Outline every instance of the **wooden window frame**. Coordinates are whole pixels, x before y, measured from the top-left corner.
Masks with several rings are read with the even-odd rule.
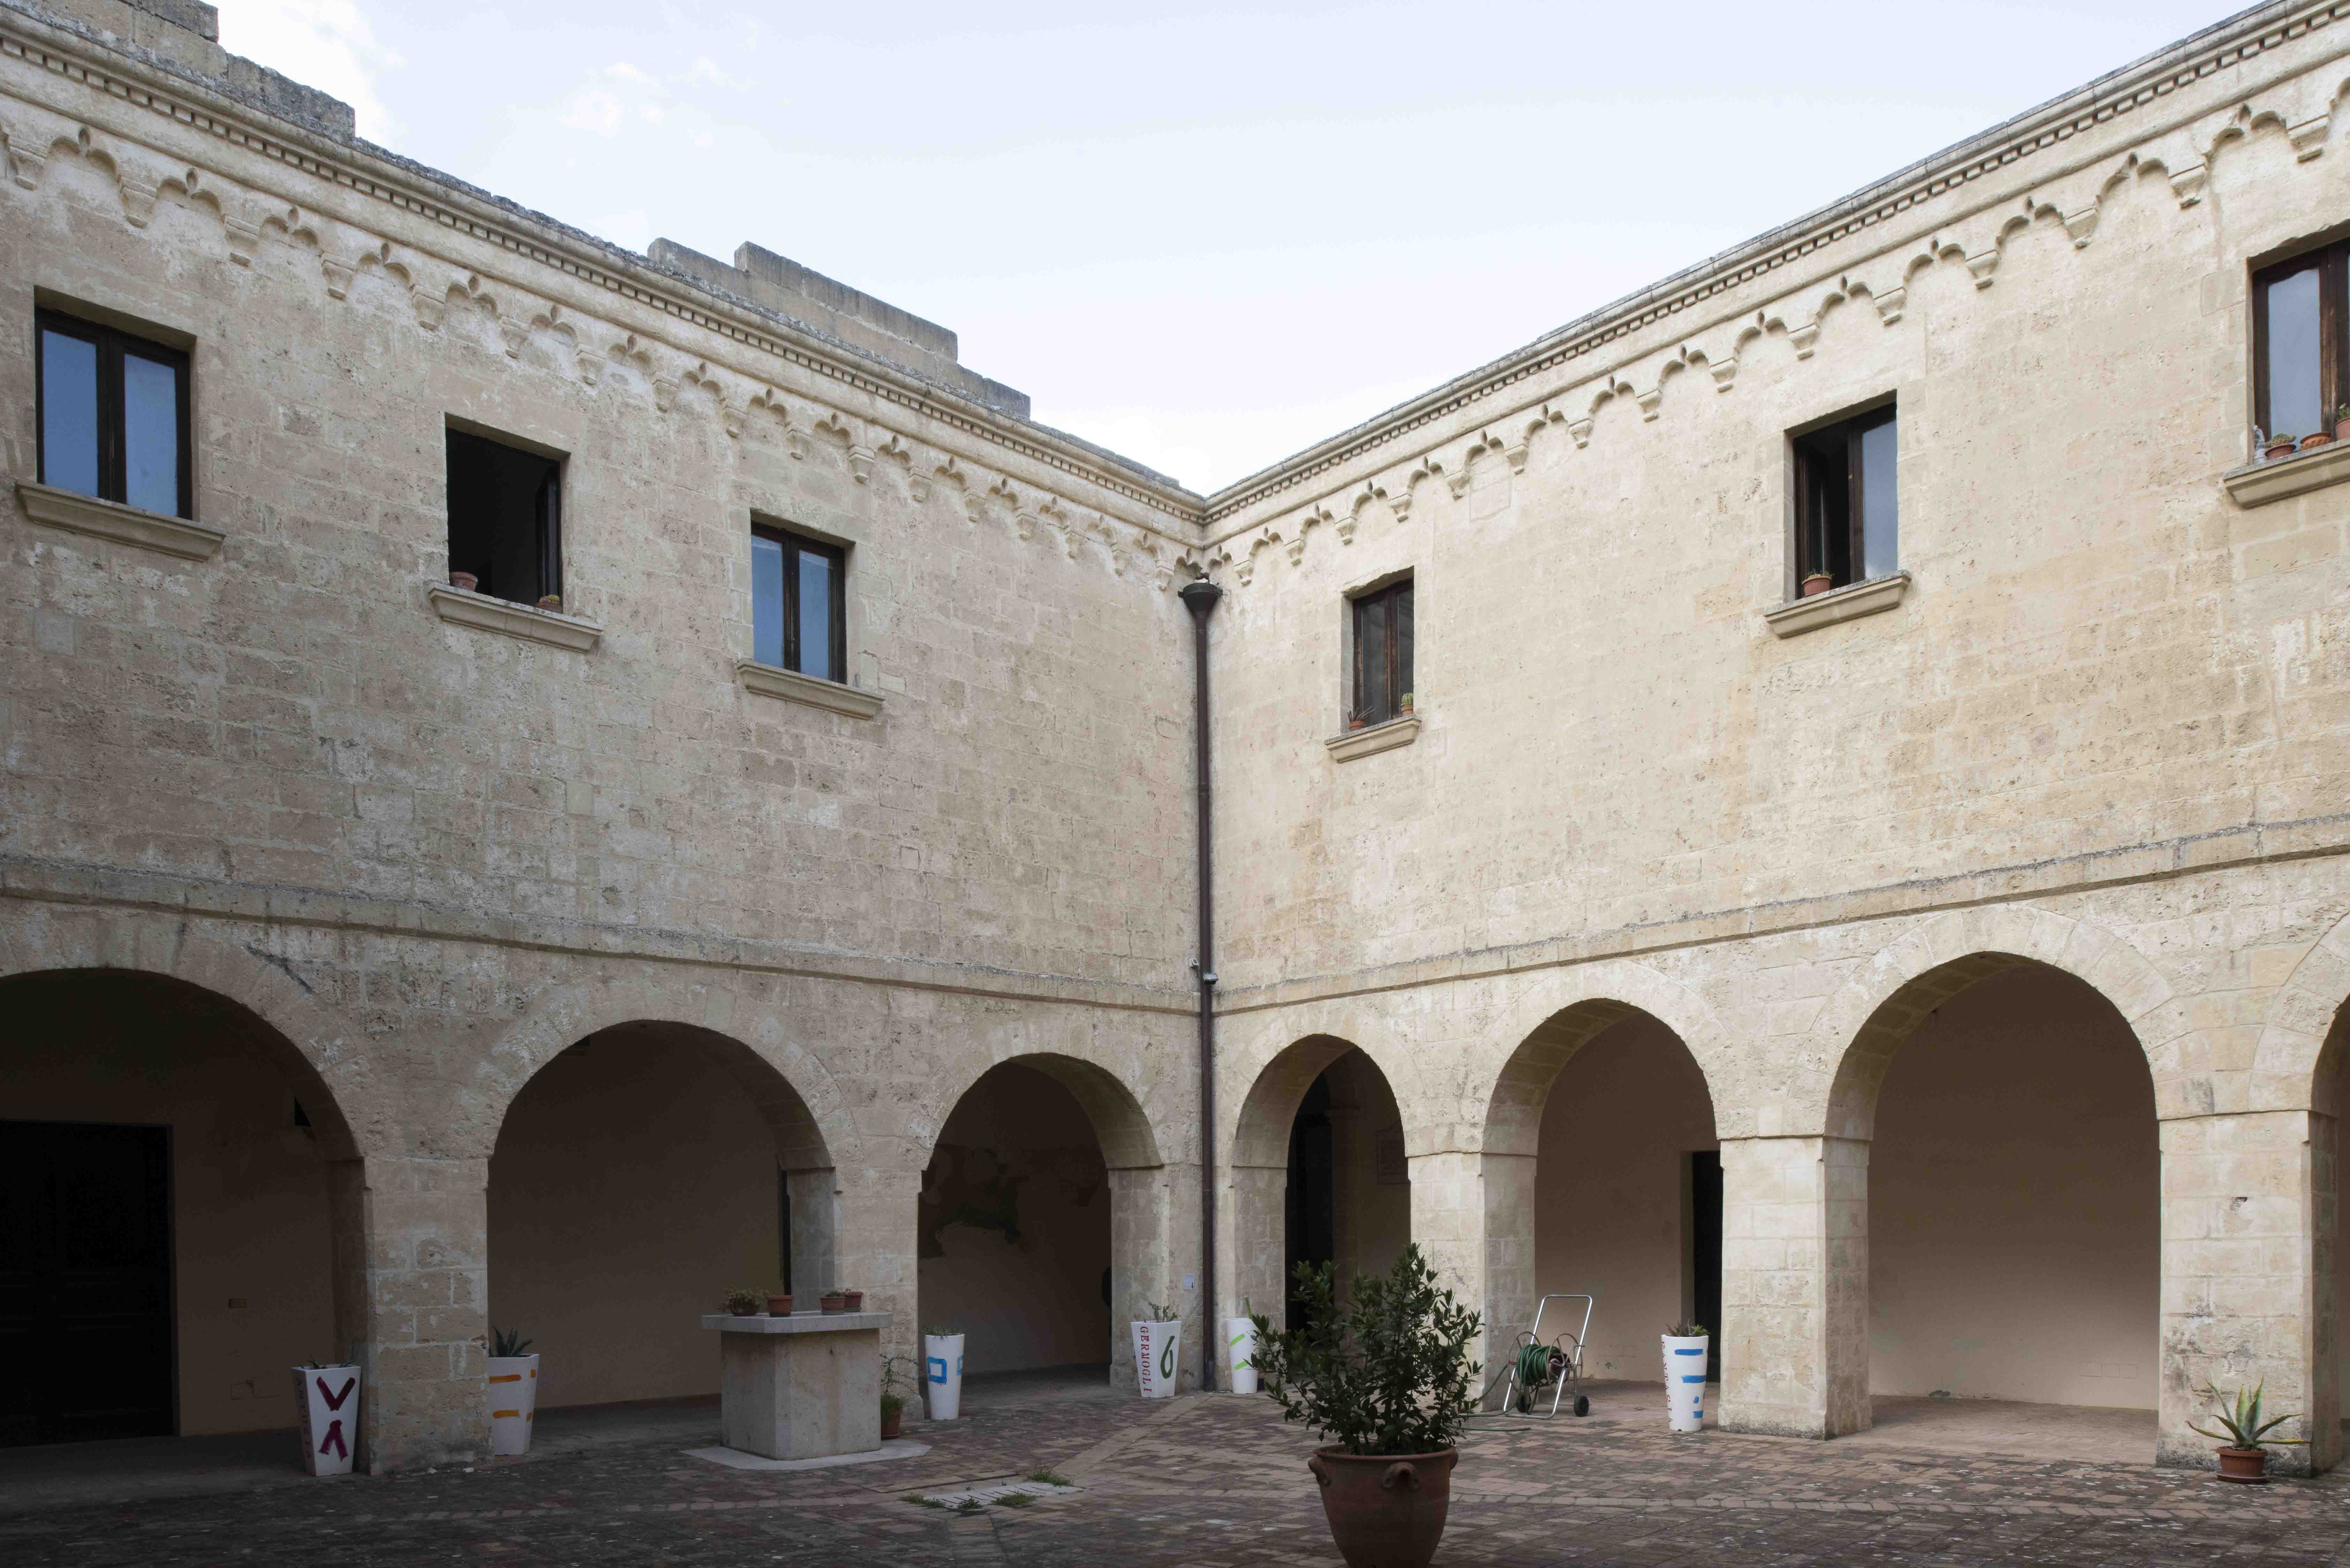
[[[2350,311],[2345,297],[2350,291],[2350,238],[2297,253],[2253,270],[2251,288],[2251,348],[2254,423],[2266,438],[2279,434],[2271,424],[2268,364],[2269,334],[2268,286],[2314,268],[2319,272],[2320,395],[2321,428],[2330,433],[2342,406],[2350,400]],[[2300,437],[2313,432],[2284,432]]]
[[[192,520],[192,359],[187,351],[145,337],[48,307],[36,309],[35,351],[36,479],[49,484],[46,434],[46,337],[50,331],[93,344],[97,352],[99,498],[127,505],[127,439],[122,393],[124,353],[173,367],[176,384],[177,490],[175,516]]]
[[[1798,593],[1804,581],[1815,571],[1827,573],[1835,588],[1866,581],[1864,435],[1887,424],[1898,424],[1898,404],[1887,402],[1838,421],[1791,435],[1795,461],[1794,570],[1793,586]],[[1822,438],[1838,431],[1843,434],[1840,480],[1847,500],[1845,524],[1846,571],[1836,573],[1833,560],[1816,558],[1825,543],[1812,526],[1812,515],[1821,483],[1820,468],[1835,460],[1816,450]],[[1897,453],[1895,483],[1898,487],[1898,462]]]
[[[1350,725],[1357,717],[1367,724],[1386,722],[1403,715],[1402,698],[1411,691],[1413,649],[1411,633],[1413,621],[1407,619],[1403,635],[1398,636],[1395,610],[1399,603],[1409,604],[1415,579],[1408,575],[1351,597],[1349,607],[1350,654],[1347,719]],[[1383,639],[1385,700],[1375,712],[1365,699],[1366,680],[1364,628],[1367,618],[1376,614],[1386,617],[1386,635]]]
[[[531,504],[531,552],[536,562],[536,593],[516,597],[487,570],[482,575],[481,592],[511,603],[536,606],[540,598],[551,596],[560,600],[565,593],[563,495],[569,456],[499,431],[452,418],[443,424],[444,505],[450,518],[452,563],[454,566],[455,475],[454,441],[463,439],[547,464]]]
[[[754,521],[752,535],[777,544],[785,553],[782,584],[783,647],[781,669],[846,685],[847,670],[846,573],[847,547],[803,535],[775,524]],[[812,554],[827,559],[831,566],[830,659],[834,674],[808,671],[800,644],[799,585],[795,553]]]

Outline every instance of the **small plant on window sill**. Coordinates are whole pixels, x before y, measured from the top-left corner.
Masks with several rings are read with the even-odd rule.
[[[1349,711],[1347,720],[1347,726],[1349,732],[1363,730],[1368,724],[1368,717],[1366,711],[1361,710]]]
[[[2299,445],[2295,437],[2278,434],[2267,437],[2264,441],[2257,441],[2261,450],[2262,461],[2275,461],[2293,454]]]
[[[1406,692],[1400,696],[1398,712],[1399,717],[1410,715],[1413,711],[1414,706],[1413,693]]]
[[[1814,572],[1806,575],[1802,580],[1799,597],[1810,597],[1826,592],[1835,586],[1831,576],[1824,572]]]
[[[464,592],[478,592],[478,576],[469,572],[452,570],[449,575],[449,582],[452,587]]]
[[[563,601],[560,594],[547,594],[540,597],[536,603],[536,607],[541,610],[560,614],[563,609]]]

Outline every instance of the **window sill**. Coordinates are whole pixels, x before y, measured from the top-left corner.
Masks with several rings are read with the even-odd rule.
[[[2223,474],[2221,483],[2241,508],[2251,508],[2350,480],[2350,441],[2336,441],[2315,450],[2276,460],[2248,464]]]
[[[432,608],[443,621],[577,651],[590,651],[598,647],[603,628],[599,623],[440,584],[429,584],[425,592]]]
[[[884,705],[883,695],[774,666],[748,660],[737,661],[735,671],[738,683],[751,692],[816,707],[859,720],[879,717]]]
[[[1906,570],[1853,584],[1806,598],[1799,598],[1763,614],[1774,636],[1785,638],[1894,608],[1901,602],[1912,577]]]
[[[32,522],[188,559],[210,559],[217,554],[225,538],[225,531],[191,520],[160,514],[52,486],[19,481],[16,486],[17,498]]]
[[[1327,739],[1326,745],[1334,762],[1344,763],[1413,743],[1420,728],[1420,719],[1415,715],[1406,715]]]

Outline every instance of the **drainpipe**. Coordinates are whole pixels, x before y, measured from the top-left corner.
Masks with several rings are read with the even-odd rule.
[[[1212,959],[1211,803],[1209,681],[1209,618],[1222,597],[1222,589],[1203,576],[1185,586],[1179,595],[1194,618],[1195,654],[1197,956],[1193,967],[1197,971],[1202,1221],[1202,1364],[1200,1386],[1203,1392],[1216,1388],[1214,1364],[1221,1328],[1215,1288],[1215,1209],[1214,989],[1217,980]]]

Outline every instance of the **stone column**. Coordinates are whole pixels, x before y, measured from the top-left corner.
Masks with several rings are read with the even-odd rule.
[[[328,1171],[336,1331],[348,1356],[362,1368],[359,1464],[369,1474],[484,1459],[489,1445],[486,1386],[486,1160],[369,1158],[331,1163]]]
[[[2306,1416],[2282,1433],[2313,1440],[2312,1447],[2281,1449],[2278,1468],[2293,1474],[2328,1468],[2342,1457],[2334,1332],[2335,1131],[2333,1117],[2295,1111],[2211,1115],[2162,1123],[2162,1283],[2158,1464],[2212,1469],[2214,1444],[2188,1427],[2213,1404],[2213,1391],[2262,1385],[2269,1407]]]
[[[1219,1285],[1224,1298],[1217,1315],[1239,1315],[1244,1309],[1265,1315],[1277,1329],[1284,1324],[1288,1285],[1284,1272],[1286,1253],[1285,1212],[1287,1167],[1230,1167],[1219,1237],[1221,1241]]]
[[[893,1318],[880,1343],[883,1353],[920,1365],[920,1341],[918,1255],[921,1171],[871,1167],[839,1167],[829,1173],[833,1180],[830,1287],[862,1289],[868,1311],[889,1311]],[[795,1222],[802,1209],[802,1172],[793,1172],[790,1183]]]
[[[1146,1303],[1172,1303],[1182,1315],[1184,1342],[1182,1386],[1197,1388],[1200,1369],[1213,1348],[1198,1288],[1201,1262],[1197,1168],[1186,1162],[1158,1166],[1110,1168],[1112,1297],[1110,1380],[1114,1386],[1130,1389],[1137,1386],[1130,1324],[1145,1315]]]
[[[1723,1139],[1723,1324],[1715,1325],[1724,1376],[1720,1425],[1729,1430],[1822,1438],[1866,1429],[1871,1423],[1868,1376],[1867,1143],[1819,1137]]]
[[[1490,1326],[1492,1310],[1488,1289],[1485,1238],[1487,1203],[1482,1166],[1487,1157],[1473,1151],[1449,1150],[1409,1157],[1410,1233],[1442,1286],[1451,1289],[1463,1303],[1478,1311],[1488,1324],[1471,1352],[1484,1371],[1479,1375],[1478,1387],[1492,1376],[1490,1346],[1496,1343]]]
[[[836,1254],[839,1190],[837,1171],[830,1168],[789,1170],[785,1177],[789,1210],[787,1218],[791,1237],[792,1279],[788,1283],[800,1306],[813,1305],[822,1293],[838,1285]]]
[[[1483,1288],[1480,1307],[1485,1321],[1482,1379],[1490,1381],[1513,1350],[1518,1334],[1533,1325],[1537,1291],[1534,1224],[1536,1158],[1533,1154],[1505,1154],[1488,1151],[1481,1157]],[[1496,1386],[1489,1407],[1498,1408],[1503,1390]]]

